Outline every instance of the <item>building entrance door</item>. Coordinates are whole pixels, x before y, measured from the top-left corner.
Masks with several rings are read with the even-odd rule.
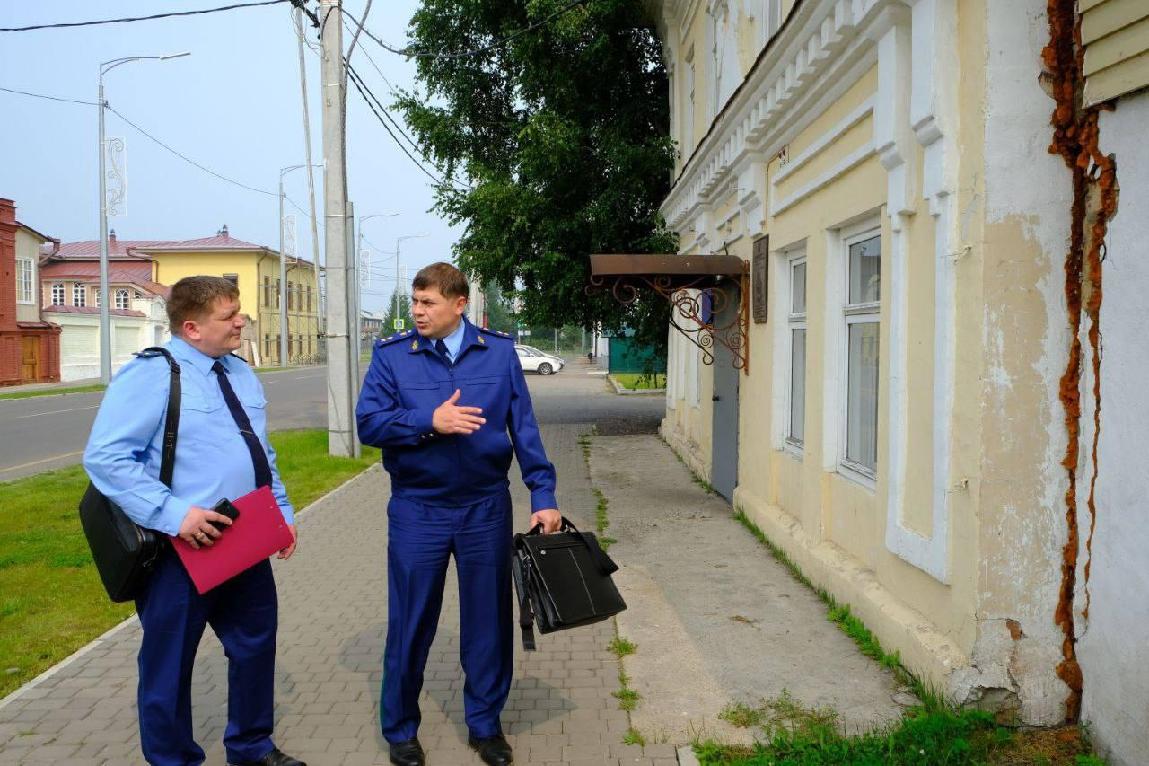
[[[21,382],[35,382],[39,380],[39,356],[40,342],[38,337],[32,336],[23,336],[22,340]]]
[[[716,342],[712,348],[714,353],[713,374],[712,468],[711,473],[712,485],[717,492],[731,502],[738,478],[739,400],[740,371],[733,366],[733,354],[723,345]],[[738,321],[739,309],[739,290],[730,287],[722,288],[724,300],[720,298],[715,301],[717,311],[713,320],[716,326],[725,326]]]

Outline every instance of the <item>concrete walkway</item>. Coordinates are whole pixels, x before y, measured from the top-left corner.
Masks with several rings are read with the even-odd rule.
[[[611,534],[620,540],[612,550],[622,567],[617,579],[631,608],[619,620],[621,633],[638,644],[638,653],[624,660],[632,685],[644,696],[632,718],[617,708],[619,662],[606,648],[615,633],[615,622],[539,637],[540,652],[516,652],[516,679],[502,720],[520,764],[676,764],[676,749],[700,729],[737,738],[745,734],[721,731],[716,715],[725,703],[773,696],[784,685],[802,702],[840,705],[849,720],[864,723],[896,716],[888,677],[826,621],[823,606],[775,565],[729,514],[729,507],[700,490],[666,446],[654,436],[594,437],[592,460],[594,481],[610,500]],[[277,744],[314,765],[387,764],[387,749],[378,732],[377,703],[385,626],[386,475],[376,467],[311,507],[299,519],[301,547],[292,561],[275,563],[280,596]],[[0,703],[0,764],[140,764],[134,698],[139,625],[133,618]],[[421,736],[431,765],[479,764],[467,747],[459,664],[457,590],[450,576],[442,621],[427,669]],[[226,708],[226,663],[215,637],[207,631],[194,675],[195,730],[212,766],[226,763],[221,742]],[[560,474],[559,501],[564,513],[585,529],[593,529],[596,498],[578,440],[589,424],[544,425],[543,435]],[[514,491],[520,527],[526,524],[527,494],[520,484]],[[647,738],[646,748],[621,743],[632,724]]]

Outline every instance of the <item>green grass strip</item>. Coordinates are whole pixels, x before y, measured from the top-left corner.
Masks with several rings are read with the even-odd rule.
[[[48,396],[96,392],[105,390],[105,386],[101,384],[62,388],[48,388],[0,393],[0,400],[12,400]]]
[[[624,389],[633,391],[646,390],[661,390],[666,388],[666,375],[658,373],[649,375],[642,373],[612,373],[608,376]]]
[[[133,613],[133,604],[112,604],[108,600],[96,572],[78,519],[77,506],[88,481],[81,466],[76,466],[0,484],[0,696],[6,695]],[[325,430],[273,432],[270,439],[278,454],[278,466],[294,506],[299,510],[380,459],[378,449],[365,448],[361,459],[331,457],[327,454],[328,436]]]

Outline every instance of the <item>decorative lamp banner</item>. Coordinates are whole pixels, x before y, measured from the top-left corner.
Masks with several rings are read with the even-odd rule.
[[[111,217],[117,217],[126,215],[126,194],[127,190],[126,173],[126,147],[124,139],[120,137],[107,137],[104,142],[105,162],[105,198],[106,216]]]
[[[282,224],[283,228],[283,241],[284,255],[288,257],[295,258],[297,253],[297,242],[296,217],[293,213],[284,216]]]

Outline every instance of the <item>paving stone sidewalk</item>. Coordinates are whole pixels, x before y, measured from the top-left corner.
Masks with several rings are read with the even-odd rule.
[[[656,436],[593,436],[589,472],[578,438],[592,431],[590,424],[543,425],[543,436],[558,470],[560,507],[581,529],[594,529],[597,498],[590,479],[610,502],[610,535],[619,540],[611,550],[623,569],[615,576],[630,606],[617,620],[621,633],[638,644],[638,653],[623,660],[632,687],[643,695],[632,716],[618,709],[619,660],[606,649],[615,632],[615,621],[539,638],[540,652],[521,652],[516,632],[515,681],[502,719],[519,764],[585,766],[670,766],[679,762],[675,750],[696,735],[747,742],[748,732],[726,726],[716,717],[724,704],[777,696],[784,688],[808,706],[832,705],[841,712],[848,729],[857,730],[895,720],[901,711],[891,700],[893,680],[825,619],[825,607],[771,558],[731,516],[730,505],[695,486],[687,470]],[[280,597],[276,744],[316,766],[389,763],[378,725],[381,658],[386,626],[385,562],[387,477],[377,466],[315,504],[298,518],[301,546],[292,561],[274,562]],[[100,638],[69,661],[0,702],[0,764],[140,764],[134,699],[139,628],[134,618]],[[469,766],[480,762],[466,746],[459,653],[457,585],[452,574],[427,670],[420,735],[432,766]],[[212,766],[226,763],[221,740],[226,721],[226,663],[216,637],[207,631],[194,673],[195,732]],[[528,495],[512,469],[518,528],[527,525]],[[621,744],[631,725],[647,738],[646,748]]]
[[[385,564],[387,476],[377,467],[315,504],[299,518],[300,548],[292,561],[275,563],[280,599],[276,742],[283,749],[315,766],[388,764],[387,749],[378,730],[378,699],[386,618]],[[515,681],[502,719],[519,764],[631,764],[652,766],[678,763],[670,745],[641,747],[621,745],[629,720],[610,693],[618,688],[618,660],[605,649],[614,634],[613,621],[583,629],[539,637],[540,652],[523,653],[516,644]],[[0,764],[141,764],[136,726],[135,683],[139,627],[134,618],[105,635],[69,662],[0,703]],[[467,748],[459,660],[457,586],[451,574],[439,630],[427,667],[421,735],[430,765],[453,766],[481,763]],[[226,721],[226,662],[218,642],[209,629],[202,644],[194,675],[195,732],[212,766],[226,763],[221,740]],[[593,528],[595,501],[578,438],[589,425],[543,426],[544,440],[559,472],[559,505],[580,527]],[[513,472],[518,527],[525,526],[529,507],[527,494]]]

